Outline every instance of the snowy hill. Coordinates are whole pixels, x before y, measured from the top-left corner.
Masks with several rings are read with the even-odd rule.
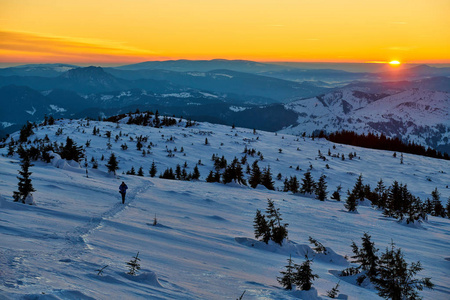
[[[397,92],[388,90],[384,93],[375,93],[365,92],[360,88],[346,88],[334,92],[308,99],[298,101],[285,105],[286,108],[295,111],[298,115],[297,124],[289,127],[281,131],[282,133],[299,134],[303,132],[311,133],[315,131],[325,130],[327,132],[333,132],[345,129],[361,133],[382,133],[389,137],[399,137],[418,144],[428,145],[440,151],[450,151],[450,145],[448,141],[450,133],[450,93],[425,90],[421,89],[413,89]]]
[[[62,120],[51,126],[37,128],[29,140],[42,139],[47,135],[51,143],[65,143],[67,136],[86,149],[87,167],[55,157],[50,165],[38,160],[31,169],[36,207],[12,202],[13,191],[17,190],[19,156],[6,157],[8,147],[0,150],[0,298],[15,299],[236,299],[246,290],[243,299],[328,299],[325,294],[340,281],[340,299],[379,299],[373,286],[357,286],[354,277],[338,277],[337,273],[350,265],[343,257],[352,255],[350,245],[353,239],[357,244],[365,231],[371,235],[376,247],[383,251],[392,240],[403,250],[408,263],[420,260],[424,268],[418,277],[431,277],[436,289],[420,292],[425,299],[448,299],[450,295],[449,281],[450,220],[431,216],[426,222],[409,226],[386,217],[367,203],[359,205],[357,214],[346,212],[342,203],[333,200],[319,201],[310,196],[268,190],[260,186],[254,189],[236,184],[206,183],[205,178],[214,167],[212,155],[223,156],[230,162],[235,156],[241,160],[244,149],[254,149],[264,156],[246,156],[249,166],[257,159],[260,169],[271,166],[276,188],[282,188],[284,177],[295,176],[300,178],[312,165],[311,174],[315,180],[325,173],[329,194],[339,185],[343,186],[342,198],[347,189],[351,189],[359,175],[373,188],[381,177],[387,186],[395,180],[406,184],[413,194],[425,200],[436,187],[444,203],[449,196],[450,162],[405,154],[403,164],[388,151],[379,151],[336,144],[320,139],[312,140],[286,134],[265,132],[203,123],[188,128],[183,120],[175,126],[160,128],[126,125],[127,117],[118,124],[80,120]],[[271,242],[267,245],[254,239],[253,220],[257,209],[265,210],[268,198],[273,199],[288,226],[289,238],[282,247]],[[300,264],[307,252],[314,261],[311,268],[321,277],[313,282],[313,291],[285,291],[276,281],[291,254],[295,262]],[[159,173],[180,164],[190,173],[197,163],[201,175],[198,181],[168,180],[149,176],[148,172],[154,160]],[[127,263],[138,251],[141,265],[138,276],[127,275]],[[308,241],[310,235],[329,248],[329,256],[314,253]],[[112,152],[120,160],[117,176],[107,173],[105,163]],[[318,152],[326,154],[329,148],[332,154],[358,153],[353,160],[330,156],[319,160]],[[123,180],[129,187],[125,206],[119,200],[118,187]],[[137,170],[141,165],[145,173],[144,177],[123,174],[133,167]],[[142,140],[143,148],[137,151],[137,140]],[[106,266],[101,277],[96,271]],[[11,136],[17,141],[20,134],[16,133]],[[97,169],[92,168],[95,161],[99,164]],[[100,133],[93,135],[94,126]],[[282,180],[274,179],[279,172]],[[158,224],[153,226],[155,215]]]

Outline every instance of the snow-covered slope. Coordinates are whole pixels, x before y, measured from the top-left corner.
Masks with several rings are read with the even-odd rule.
[[[439,150],[449,151],[450,123],[450,93],[431,91],[420,89],[413,89],[395,93],[380,94],[366,93],[360,89],[348,88],[305,100],[301,100],[285,105],[286,108],[297,112],[299,116],[297,124],[280,131],[284,133],[297,134],[305,132],[309,133],[322,130],[329,132],[344,130],[350,130],[360,133],[382,133],[389,137],[399,137],[418,144],[431,146]]]
[[[359,242],[364,232],[368,232],[377,247],[383,251],[392,239],[403,251],[408,262],[420,260],[424,268],[418,277],[431,277],[436,289],[421,292],[425,299],[448,299],[450,292],[448,284],[450,258],[449,253],[450,220],[431,216],[427,222],[411,227],[382,216],[381,212],[366,205],[359,205],[358,214],[347,213],[340,202],[329,200],[321,202],[310,197],[231,184],[205,183],[205,178],[213,167],[212,154],[224,155],[229,162],[236,156],[240,158],[245,147],[261,152],[265,158],[259,162],[260,167],[270,166],[274,176],[281,172],[283,180],[275,180],[275,186],[280,188],[285,175],[301,177],[311,163],[314,180],[325,173],[330,194],[340,184],[346,189],[352,187],[360,173],[365,183],[373,187],[381,177],[388,186],[395,180],[404,183],[413,194],[425,200],[436,187],[444,201],[450,196],[448,187],[450,162],[406,154],[403,164],[388,151],[379,151],[335,144],[322,140],[303,139],[290,135],[262,132],[204,123],[187,129],[183,120],[178,126],[159,128],[110,123],[63,120],[52,126],[39,127],[30,139],[49,137],[52,142],[64,143],[68,135],[80,146],[91,140],[87,148],[88,178],[84,167],[55,158],[51,165],[36,161],[31,169],[36,207],[12,202],[12,192],[17,189],[18,157],[0,156],[0,298],[77,299],[236,299],[245,291],[244,299],[327,299],[326,292],[340,281],[341,298],[356,299],[379,299],[373,287],[359,287],[351,279],[333,275],[349,265],[343,257],[351,254],[350,241]],[[300,265],[306,252],[314,256],[307,242],[310,235],[335,252],[328,257],[315,254],[312,269],[321,277],[314,282],[315,289],[309,292],[293,292],[282,289],[276,281],[289,255]],[[289,223],[289,240],[282,247],[272,244],[267,245],[254,240],[253,221],[256,209],[265,210],[268,198],[273,199],[285,222]],[[190,173],[199,160],[200,180],[188,182],[147,177],[153,160],[157,165],[159,175],[167,168],[186,163]],[[118,158],[120,168],[116,177],[106,172],[105,161],[113,151]],[[127,264],[138,251],[142,268],[136,277],[126,275]],[[357,152],[357,158],[343,160],[327,156],[327,162],[317,158],[319,149],[324,155],[329,149],[332,154]],[[129,188],[125,205],[120,204],[118,186],[124,180]],[[143,148],[151,152],[144,156],[135,148],[138,136],[149,137]],[[146,173],[143,177],[121,174],[133,166],[137,170],[141,165]],[[99,169],[92,169],[91,157],[98,161]],[[100,136],[92,134],[94,126],[100,129]],[[101,277],[96,270],[107,265]],[[261,158],[248,156],[248,163]],[[158,226],[151,225],[156,214]],[[126,142],[128,150],[120,148]],[[111,132],[110,142],[105,134]],[[7,154],[5,147],[0,153]]]

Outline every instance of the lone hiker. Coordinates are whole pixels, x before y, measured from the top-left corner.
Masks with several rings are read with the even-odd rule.
[[[128,189],[127,185],[123,182],[122,183],[119,187],[119,193],[121,193],[122,197],[122,201],[123,205],[125,202],[125,197],[127,188]]]

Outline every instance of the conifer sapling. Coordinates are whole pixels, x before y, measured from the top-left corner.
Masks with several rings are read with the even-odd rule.
[[[312,260],[309,259],[307,255],[305,255],[306,260],[300,265],[296,265],[296,272],[294,275],[294,283],[298,286],[299,286],[301,290],[310,290],[312,286],[312,281],[320,277],[316,274],[313,274],[311,268]]]
[[[30,176],[33,173],[29,171],[29,167],[34,166],[30,162],[30,158],[25,149],[21,154],[22,159],[21,162],[21,169],[17,178],[19,179],[18,186],[18,191],[13,191],[13,197],[15,202],[19,202],[25,203],[26,198],[35,190],[32,184]]]
[[[339,291],[338,287],[339,287],[340,280],[330,291],[327,291],[327,296],[331,298],[336,298],[338,295]]]
[[[136,255],[136,256],[131,260],[128,262],[127,263],[129,270],[127,273],[128,275],[132,275],[133,276],[137,275],[137,271],[140,270],[140,263],[139,265],[140,258],[138,257],[139,253],[138,251]]]
[[[288,258],[287,262],[288,260],[288,265],[285,266],[286,270],[279,272],[283,275],[281,277],[277,277],[277,281],[286,289],[288,290],[292,290],[292,287],[294,278],[294,274],[295,266],[292,259],[290,254],[289,260]]]

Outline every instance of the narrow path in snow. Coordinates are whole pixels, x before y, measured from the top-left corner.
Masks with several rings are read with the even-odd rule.
[[[109,210],[105,211],[97,216],[92,217],[87,223],[81,226],[76,227],[73,232],[67,232],[65,236],[67,246],[57,251],[58,256],[68,256],[72,257],[81,255],[86,249],[89,249],[89,246],[86,242],[86,237],[94,231],[102,226],[102,220],[113,218],[130,205],[136,198],[138,194],[143,193],[148,190],[151,185],[148,181],[147,184],[141,184],[139,189],[132,189],[127,195],[125,203],[123,205],[120,198]]]

